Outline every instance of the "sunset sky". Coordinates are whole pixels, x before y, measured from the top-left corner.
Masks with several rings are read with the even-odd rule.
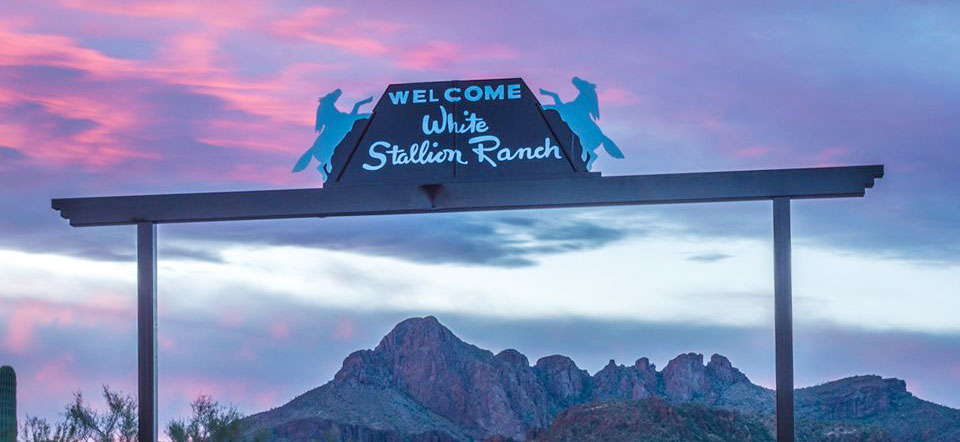
[[[25,414],[56,417],[76,389],[94,397],[102,384],[136,393],[135,230],[131,227],[72,228],[49,207],[54,197],[319,187],[320,173],[289,171],[312,142],[316,98],[341,87],[341,110],[393,83],[514,77],[572,99],[574,75],[598,84],[602,128],[627,155],[620,161],[602,155],[594,167],[607,175],[873,164],[885,164],[886,176],[863,198],[794,202],[793,207],[796,380],[803,387],[859,373],[899,377],[921,398],[960,408],[960,55],[960,4],[953,2],[838,1],[834,2],[397,2],[49,0],[9,1],[0,4],[0,364],[18,369],[21,420]],[[251,413],[274,407],[329,380],[352,350],[371,348],[399,319],[433,314],[463,339],[494,352],[514,347],[532,359],[564,353],[593,374],[611,359],[626,365],[645,355],[660,367],[682,352],[722,353],[759,385],[773,386],[771,203],[739,203],[174,225],[159,226],[159,382],[161,422],[187,413],[189,400],[203,393]]]

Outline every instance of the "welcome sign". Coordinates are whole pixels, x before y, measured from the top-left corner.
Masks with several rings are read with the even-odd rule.
[[[351,113],[340,112],[332,103],[339,97],[339,90],[321,99],[317,114],[317,140],[311,150],[304,154],[294,171],[302,170],[315,158],[321,162],[318,168],[324,176],[327,185],[397,182],[424,184],[439,184],[456,180],[471,180],[552,178],[576,175],[589,175],[588,166],[596,154],[584,151],[579,138],[565,120],[576,120],[571,111],[565,119],[562,112],[575,107],[576,102],[562,103],[557,95],[548,91],[540,92],[554,98],[555,104],[544,109],[521,78],[506,79],[400,84],[390,85],[377,103],[371,114],[360,113],[359,109],[372,98],[357,103]],[[614,150],[619,151],[610,140],[603,137]],[[589,88],[596,87],[576,78]]]

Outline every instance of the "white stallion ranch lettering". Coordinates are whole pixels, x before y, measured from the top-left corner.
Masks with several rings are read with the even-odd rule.
[[[363,169],[370,171],[376,171],[388,166],[423,165],[455,162],[462,165],[470,164],[464,156],[462,151],[450,148],[440,147],[438,142],[424,141],[412,144],[408,150],[385,141],[378,141],[371,144],[368,150],[368,154],[375,162],[362,164]],[[511,148],[502,146],[499,138],[492,135],[481,135],[468,139],[476,163],[496,167],[501,163],[520,160],[562,159],[559,146],[553,143],[549,137],[545,137],[543,144],[536,146]]]
[[[426,135],[445,133],[481,133],[486,132],[489,128],[483,118],[477,116],[477,114],[469,111],[463,111],[465,117],[463,121],[457,121],[453,113],[448,113],[444,106],[439,106],[440,114],[440,118],[433,120],[429,114],[422,117],[422,131]]]
[[[505,162],[517,160],[540,160],[549,158],[562,159],[559,147],[551,142],[550,137],[545,137],[543,145],[532,147],[520,147],[512,149],[500,146],[500,141],[498,137],[490,135],[482,135],[470,139],[469,143],[476,146],[471,149],[476,155],[478,163],[485,163],[493,167],[497,167],[498,162]]]
[[[404,149],[385,141],[373,142],[369,148],[369,156],[378,162],[375,164],[363,163],[362,168],[369,171],[381,170],[385,165],[399,166],[413,164],[421,165],[442,163],[455,161],[464,165],[469,164],[463,160],[462,151],[446,148],[439,148],[439,143],[426,140],[411,146],[409,150]]]

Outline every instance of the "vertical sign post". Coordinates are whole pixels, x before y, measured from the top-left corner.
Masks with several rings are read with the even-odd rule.
[[[775,323],[776,395],[777,442],[794,442],[795,438],[794,424],[793,375],[792,299],[791,256],[790,197],[774,197],[773,202],[774,247]]]
[[[155,222],[137,222],[138,302],[138,441],[143,442],[157,442],[158,433],[157,420],[157,318],[156,314],[157,296],[157,231]]]

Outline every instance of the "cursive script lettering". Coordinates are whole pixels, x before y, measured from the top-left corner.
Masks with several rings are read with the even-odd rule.
[[[562,159],[559,146],[552,144],[550,137],[545,137],[543,145],[532,147],[520,147],[512,149],[505,147],[501,147],[501,143],[498,137],[491,135],[481,135],[469,139],[468,143],[475,145],[471,150],[476,154],[478,163],[486,163],[493,167],[497,167],[499,162],[506,162],[527,159],[533,160],[551,158]]]
[[[461,122],[456,121],[453,114],[446,111],[445,106],[439,106],[440,112],[440,118],[432,121],[429,114],[423,116],[422,123],[422,130],[425,135],[444,133],[482,133],[488,131],[488,125],[483,119],[472,112],[464,111],[465,119]]]
[[[425,140],[419,143],[412,144],[409,150],[402,149],[397,145],[384,141],[378,141],[371,144],[368,150],[369,157],[378,161],[374,164],[363,163],[361,168],[371,171],[379,170],[388,165],[425,164],[435,164],[449,162],[456,162],[464,165],[468,164],[462,157],[462,152],[457,150],[445,148],[438,148],[440,143]]]

